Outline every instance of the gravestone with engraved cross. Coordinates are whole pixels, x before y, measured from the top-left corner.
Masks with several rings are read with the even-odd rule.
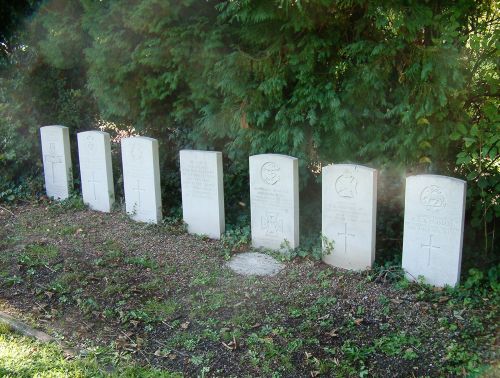
[[[333,242],[333,251],[324,240],[323,247],[325,254],[323,258],[324,262],[330,265],[347,269],[360,270],[370,268],[374,262],[375,252],[376,205],[377,196],[377,170],[366,167],[352,164],[332,164],[322,168],[322,235],[329,242]]]
[[[110,137],[108,133],[99,131],[88,131],[77,133],[79,159],[83,201],[92,209],[105,212],[109,212],[114,202],[114,189],[112,168],[111,161],[111,152]]]
[[[461,266],[466,186],[466,182],[450,177],[434,175],[417,175],[406,178],[406,187],[402,265],[409,279],[416,281],[420,275],[425,279],[426,283],[441,287],[446,285],[455,286],[459,282]]]
[[[219,239],[225,228],[224,205],[223,178],[222,152],[187,150],[180,150],[180,162],[182,197],[183,220],[187,225],[189,233],[198,234],[203,234],[215,239]]]
[[[154,139],[146,137],[130,137],[121,139],[124,187],[126,211],[134,220],[149,223],[157,223],[161,221],[162,217],[162,210],[160,186],[159,156],[158,141]]]
[[[68,198],[73,185],[71,155],[70,150],[69,131],[67,127],[56,125],[51,126],[45,126],[40,128],[43,163],[44,169],[45,185],[47,196],[55,199],[62,200]]]
[[[252,246],[280,250],[283,244],[295,249],[299,244],[299,210],[298,187],[298,159],[290,156],[275,154],[252,155],[249,159],[250,169],[250,193]]]

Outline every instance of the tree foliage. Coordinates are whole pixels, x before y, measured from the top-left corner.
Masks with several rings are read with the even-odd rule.
[[[42,104],[27,104],[34,100],[26,99],[18,104],[26,111],[2,121],[9,133],[36,133],[37,127],[49,118],[58,123],[66,122],[61,115],[67,105],[75,118],[66,124],[76,129],[94,128],[97,120],[103,120],[159,138],[162,146],[165,192],[178,191],[178,176],[174,174],[178,149],[184,147],[222,150],[226,157],[226,189],[229,207],[235,214],[246,195],[248,154],[273,152],[289,154],[300,158],[302,194],[317,191],[318,166],[324,163],[350,161],[382,168],[392,178],[395,172],[428,172],[456,176],[468,180],[471,227],[468,239],[472,246],[480,241],[490,256],[499,209],[498,45],[499,37],[499,9],[495,1],[339,0],[335,1],[265,0],[198,1],[132,0],[81,1],[54,0],[44,4],[32,21],[26,38],[31,54],[18,69],[14,93],[22,93],[26,81],[38,76],[35,67],[43,67],[42,75],[54,73],[53,106],[41,115]],[[33,83],[30,89],[45,88],[47,83]],[[9,168],[14,172],[27,164],[22,162]],[[1,106],[8,107],[13,104],[4,99]],[[303,214],[315,212],[305,207]]]

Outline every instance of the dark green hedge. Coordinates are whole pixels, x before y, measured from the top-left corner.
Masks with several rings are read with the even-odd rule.
[[[114,125],[112,133],[133,128],[137,132],[158,138],[161,144],[164,203],[175,212],[180,201],[177,155],[179,148],[220,149],[225,155],[225,185],[229,222],[244,222],[248,213],[247,162],[249,154],[269,152],[285,153],[300,158],[302,230],[306,240],[319,234],[319,164],[351,161],[381,169],[379,212],[379,256],[388,260],[400,251],[403,184],[406,174],[426,172],[455,176],[469,181],[466,250],[474,265],[498,259],[494,249],[495,219],[499,214],[499,160],[498,73],[499,9],[495,1],[362,1],[356,0],[334,1],[200,1],[130,0],[124,1],[60,0],[44,2],[18,37],[8,57],[9,69],[2,70],[0,96],[0,190],[4,199],[30,177],[40,174],[37,128],[42,124],[64,124],[76,132],[95,128],[102,122]]]

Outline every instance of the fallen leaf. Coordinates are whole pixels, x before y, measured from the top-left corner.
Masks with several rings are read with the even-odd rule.
[[[356,319],[355,318],[354,323],[359,326],[363,321],[363,318],[358,318],[360,319]]]
[[[190,323],[191,322],[187,321],[183,323],[182,322],[181,327],[184,331],[185,330],[189,327]]]
[[[455,310],[453,312],[454,317],[459,320],[462,320],[463,322],[464,318],[462,316],[462,315],[464,311],[464,310],[459,311]]]
[[[155,351],[154,354],[155,356],[160,357],[166,357],[162,351],[163,350],[159,349]]]
[[[338,329],[334,329],[329,332],[326,332],[325,335],[327,335],[331,337],[337,337],[338,335],[337,330],[338,332]]]

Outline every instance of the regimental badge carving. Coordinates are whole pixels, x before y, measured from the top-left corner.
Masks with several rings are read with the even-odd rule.
[[[262,165],[261,170],[261,177],[264,182],[270,185],[273,185],[277,183],[280,179],[280,169],[279,165],[273,162],[267,162]]]
[[[427,210],[432,211],[438,211],[446,206],[446,198],[442,192],[441,188],[435,185],[426,186],[422,191],[420,195],[420,202]]]
[[[340,197],[347,198],[355,198],[357,194],[357,190],[358,182],[356,178],[352,174],[347,172],[341,175],[336,179],[335,184],[335,189],[337,193]]]
[[[279,235],[283,233],[283,219],[276,213],[269,212],[265,214],[267,215],[261,217],[261,226],[268,236],[274,236]]]
[[[134,160],[138,161],[142,160],[143,154],[143,147],[139,144],[141,143],[134,142],[132,147],[131,150],[131,155]]]
[[[90,152],[93,152],[95,149],[95,141],[94,136],[89,135],[88,137],[87,135],[86,141],[87,147]]]

